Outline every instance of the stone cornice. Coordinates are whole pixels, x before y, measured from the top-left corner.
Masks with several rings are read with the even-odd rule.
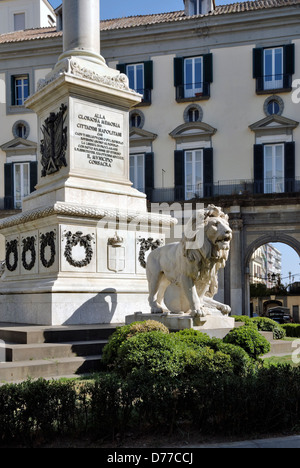
[[[40,219],[55,215],[58,216],[77,217],[94,219],[99,221],[105,218],[105,222],[110,222],[118,220],[122,223],[132,223],[148,225],[149,222],[158,223],[163,226],[175,225],[178,222],[170,216],[153,213],[140,213],[135,211],[112,209],[99,209],[92,206],[86,206],[71,204],[64,202],[58,202],[53,205],[40,207],[33,210],[23,212],[15,215],[8,218],[0,219],[0,231],[7,228],[20,225]]]

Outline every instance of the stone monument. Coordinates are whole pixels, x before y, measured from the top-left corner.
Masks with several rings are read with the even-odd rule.
[[[0,232],[5,236],[6,256],[6,267],[0,282],[0,322],[7,322],[48,325],[124,322],[126,315],[148,310],[148,287],[145,270],[140,263],[142,245],[148,242],[151,249],[164,243],[165,231],[173,221],[169,216],[148,213],[144,194],[134,189],[129,179],[129,109],[141,101],[141,96],[129,88],[127,77],[118,71],[109,68],[100,54],[99,0],[63,0],[63,51],[52,71],[39,83],[36,93],[28,98],[25,105],[37,114],[40,146],[38,183],[35,191],[23,201],[22,213],[0,221]]]
[[[219,207],[210,204],[208,207],[195,211],[185,227],[181,241],[161,246],[150,253],[147,260],[146,269],[149,288],[149,304],[151,308],[151,314],[147,317],[161,322],[171,329],[197,328],[217,337],[221,337],[234,327],[234,319],[228,316],[231,311],[230,307],[215,300],[214,297],[218,291],[218,271],[224,267],[228,258],[232,236],[232,231],[229,225],[228,218]],[[145,320],[146,316],[136,312],[133,316],[126,318],[126,324],[138,320]],[[220,335],[215,331],[222,330]]]

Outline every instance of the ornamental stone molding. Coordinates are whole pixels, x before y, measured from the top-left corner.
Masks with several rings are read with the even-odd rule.
[[[37,86],[37,91],[39,91],[63,75],[67,75],[85,79],[103,85],[116,89],[121,90],[132,91],[129,87],[129,82],[128,77],[124,74],[120,74],[112,76],[105,74],[101,75],[97,73],[92,69],[85,66],[81,66],[77,60],[71,59],[65,59],[59,64],[60,65],[47,75],[45,79],[39,79]]]
[[[172,216],[161,215],[157,213],[138,213],[134,211],[113,209],[99,209],[94,207],[75,205],[63,202],[58,202],[53,205],[38,208],[31,210],[6,218],[0,220],[0,230],[16,226],[50,216],[55,215],[75,216],[93,219],[100,221],[103,220],[104,223],[118,219],[128,223],[147,224],[153,222],[155,225],[168,226],[177,224],[177,220],[171,217]]]

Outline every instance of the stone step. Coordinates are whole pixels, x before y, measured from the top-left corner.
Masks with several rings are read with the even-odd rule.
[[[23,344],[15,344],[5,343],[5,358],[6,362],[15,362],[56,358],[78,356],[84,356],[101,354],[103,348],[107,342],[107,340],[93,340],[88,341],[83,341],[64,343],[45,343]]]
[[[31,378],[67,376],[69,375],[90,373],[99,370],[101,365],[101,355],[97,355],[93,356],[75,357],[70,357],[29,361],[13,362],[8,362],[0,363],[0,383],[22,381]]]
[[[72,341],[88,341],[92,340],[107,339],[115,331],[116,327],[122,324],[84,325],[73,325],[51,326],[19,325],[0,324],[0,340],[11,343],[25,344],[42,343],[58,343]]]

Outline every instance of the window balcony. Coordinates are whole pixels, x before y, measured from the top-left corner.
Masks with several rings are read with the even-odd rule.
[[[176,102],[182,102],[208,99],[210,96],[210,82],[197,82],[195,83],[187,83],[180,85],[176,86]]]
[[[256,78],[256,90],[257,94],[267,94],[277,92],[288,92],[292,90],[292,74],[277,74],[273,75],[266,75]]]
[[[197,186],[189,187],[180,186],[164,188],[156,188],[146,191],[147,198],[150,202],[155,203],[182,201],[188,201],[194,199],[201,199],[224,196],[240,196],[263,195],[282,194],[284,193],[289,194],[300,193],[300,177],[292,179],[275,178],[269,179],[265,179],[261,181],[247,180],[239,180],[219,181],[213,184],[197,184]]]

